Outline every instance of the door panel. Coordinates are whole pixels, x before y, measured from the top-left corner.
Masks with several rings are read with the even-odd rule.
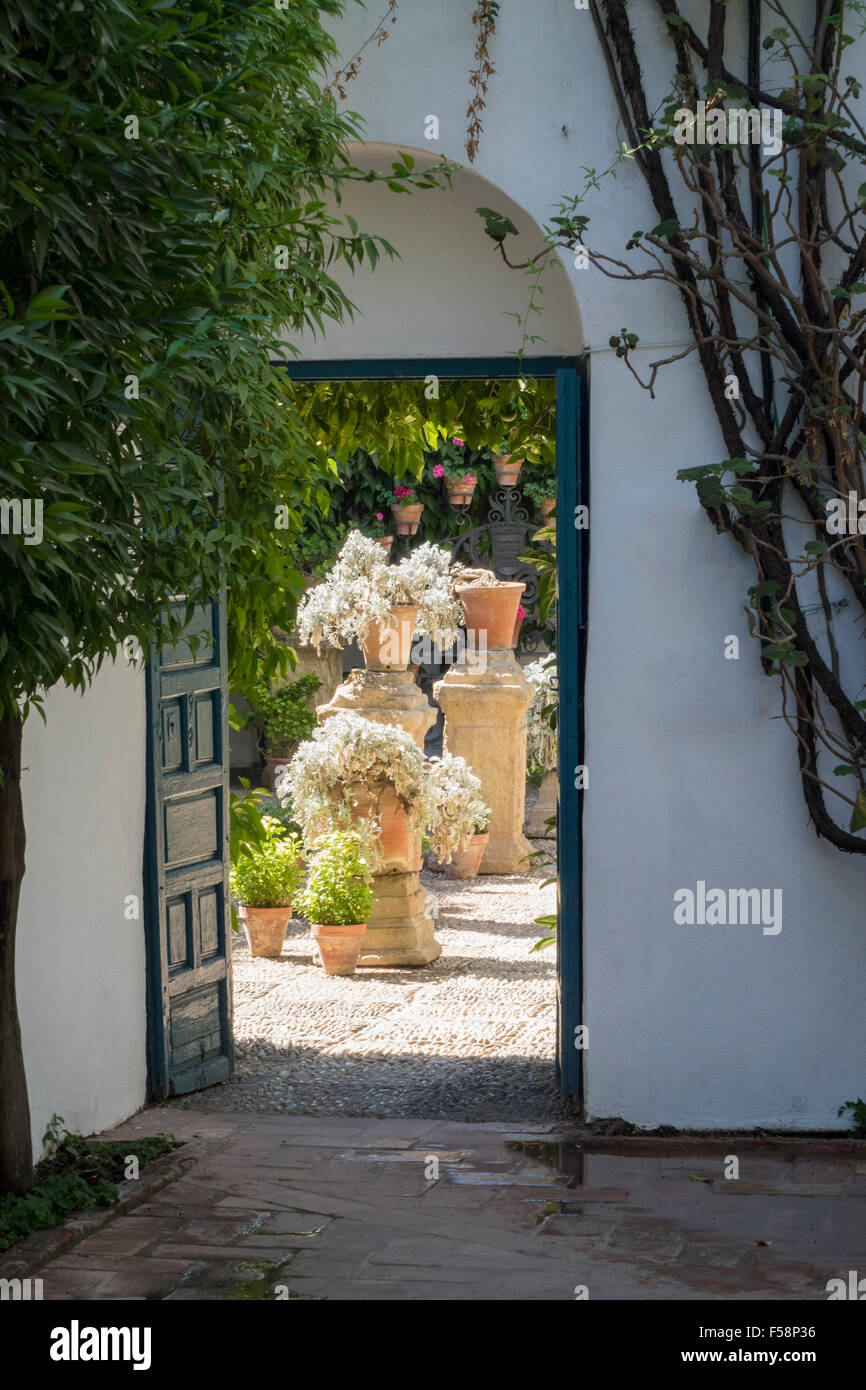
[[[155,655],[148,669],[148,741],[147,884],[149,1093],[153,1099],[186,1092],[227,1079],[233,1064],[230,938],[228,931],[228,760],[225,618],[223,605],[217,602],[197,608],[181,639]],[[185,606],[178,602],[174,610],[182,615]]]

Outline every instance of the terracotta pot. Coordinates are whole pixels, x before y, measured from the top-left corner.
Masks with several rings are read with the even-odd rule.
[[[539,509],[542,516],[548,518],[554,510],[556,505],[556,498],[549,498],[542,501]]]
[[[395,503],[391,505],[392,515],[395,521],[397,534],[403,536],[411,536],[416,534],[419,528],[420,519],[424,509],[424,504],[416,503],[403,505]]]
[[[410,828],[407,814],[390,783],[382,782],[369,787],[360,782],[350,785],[352,800],[352,819],[356,821],[367,818],[373,811],[378,818],[380,829],[378,840],[382,856],[381,868],[377,872],[390,870],[409,871],[420,850],[420,830]]]
[[[291,751],[283,755],[266,757],[260,784],[272,792],[276,792],[277,775],[281,769],[287,769],[296,750],[299,745],[295,743]]]
[[[390,610],[390,626],[371,623],[368,628],[367,637],[362,646],[365,663],[369,670],[405,670],[409,664],[412,638],[417,617],[418,607],[411,605],[395,605]]]
[[[385,536],[383,537],[375,537],[371,538],[384,549],[386,555],[389,555],[393,542],[394,536]]]
[[[485,632],[487,647],[507,648],[512,645],[512,637],[521,596],[525,587],[522,583],[511,582],[494,585],[456,585],[456,592],[464,606],[467,630],[477,634]]]
[[[501,456],[494,454],[493,459],[497,481],[500,486],[508,486],[513,487],[517,482],[522,468],[523,460],[513,461],[513,456],[509,454]]]
[[[237,908],[237,915],[244,925],[252,956],[271,958],[280,958],[287,927],[292,915],[291,905],[282,907],[253,907],[241,904]]]
[[[477,876],[483,854],[489,839],[489,832],[473,836],[465,848],[457,851],[453,854],[450,862],[444,866],[444,871],[447,877],[455,879],[469,879]]]
[[[471,481],[467,483],[462,481],[447,486],[448,502],[453,506],[468,505],[473,497],[477,481],[476,477],[471,477]]]
[[[520,631],[524,620],[524,616],[516,616],[510,644],[512,648],[516,648],[518,643]]]
[[[362,943],[366,928],[366,923],[361,924],[343,925],[311,924],[311,931],[317,947],[324,973],[333,976],[349,976],[355,973]]]

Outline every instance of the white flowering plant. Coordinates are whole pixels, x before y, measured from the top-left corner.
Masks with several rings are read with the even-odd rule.
[[[426,542],[413,549],[399,564],[388,567],[385,593],[392,605],[409,604],[417,606],[418,612],[415,629],[419,634],[427,634],[443,648],[449,647],[456,641],[459,629],[464,619],[462,606],[452,592],[450,581],[451,553],[442,547]]]
[[[557,738],[556,731],[558,692],[557,670],[555,657],[551,656],[533,662],[524,668],[524,674],[534,689],[533,698],[526,715],[527,737],[527,768],[531,773],[546,772],[557,767]]]
[[[331,716],[296,753],[275,791],[280,801],[290,800],[306,844],[311,846],[334,826],[345,829],[357,828],[356,790],[359,783],[372,794],[384,784],[390,784],[414,828],[422,827],[426,810],[426,760],[409,734],[398,726],[376,723],[348,710]]]
[[[336,562],[323,581],[309,590],[299,608],[296,621],[296,632],[302,643],[315,646],[318,653],[323,644],[341,648],[353,642],[364,643],[371,622],[387,623],[391,601],[386,594],[389,567],[383,550],[375,541],[354,530],[349,535],[338,555]]]
[[[426,817],[429,846],[436,854],[441,863],[449,863],[454,852],[466,846],[475,834],[485,833],[489,826],[490,812],[481,795],[481,782],[462,757],[446,754],[439,758],[429,760],[427,764],[426,795]]]

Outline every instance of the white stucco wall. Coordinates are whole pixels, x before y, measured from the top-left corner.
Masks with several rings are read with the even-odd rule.
[[[690,361],[663,374],[653,403],[605,347],[624,324],[640,334],[646,347],[684,345],[687,333],[676,294],[624,284],[567,265],[580,315],[569,296],[560,296],[535,353],[570,352],[581,336],[591,352],[591,550],[586,718],[591,786],[584,801],[584,937],[587,1110],[592,1115],[620,1115],[640,1125],[836,1127],[839,1102],[864,1093],[866,1051],[864,865],[818,841],[806,818],[792,736],[778,718],[778,687],[763,677],[744,622],[743,603],[753,575],[732,541],[714,536],[690,489],[674,481],[677,468],[720,458],[721,440],[700,375]],[[304,348],[315,357],[455,356],[516,350],[520,333],[503,313],[523,306],[526,281],[501,271],[473,205],[524,210],[518,253],[532,250],[533,225],[548,220],[559,197],[582,187],[581,165],[604,169],[623,136],[590,16],[562,0],[531,5],[505,0],[490,53],[495,64],[476,167],[478,198],[464,177],[459,196],[427,192],[407,199],[365,187],[365,227],[390,237],[405,259],[393,292],[384,272],[348,285],[362,311],[353,323]],[[430,149],[462,161],[473,31],[466,0],[402,0],[387,45],[369,50],[346,103],[363,115],[369,140],[401,148]],[[759,927],[675,926],[673,894],[701,879],[709,886],[783,889],[783,931],[766,936]],[[591,199],[591,245],[617,255],[631,231],[656,222],[637,169],[628,164]],[[629,8],[639,36],[650,36],[649,80],[663,62],[657,6],[640,0]],[[336,30],[344,56],[354,53],[373,27],[374,11],[352,8]],[[423,200],[442,200],[438,238],[412,232]],[[723,659],[723,639],[732,632],[743,639],[740,661]],[[431,146],[423,135],[426,116],[439,115],[441,140]],[[484,283],[484,306],[467,291]]]
[[[145,965],[143,916],[128,921],[124,915],[126,898],[134,894],[142,905],[145,798],[145,675],[122,661],[104,666],[86,695],[55,687],[45,702],[46,724],[34,713],[25,724],[22,785],[27,843],[17,939],[17,990],[30,1101],[35,1156],[48,1120],[57,1111],[72,1131],[91,1133],[127,1117],[145,1102],[146,1066]]]

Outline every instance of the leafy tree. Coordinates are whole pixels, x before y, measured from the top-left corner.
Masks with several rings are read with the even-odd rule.
[[[23,719],[57,681],[81,691],[126,640],[144,652],[178,634],[161,616],[171,595],[187,594],[189,610],[227,585],[237,683],[257,675],[272,623],[290,627],[298,578],[287,562],[284,545],[308,505],[327,506],[330,465],[301,420],[280,371],[268,361],[281,325],[321,328],[350,305],[327,269],[334,260],[374,263],[393,248],[328,210],[347,178],[386,179],[393,188],[436,186],[436,174],[415,175],[407,155],[383,175],[353,170],[343,148],[357,126],[320,86],[334,47],[321,22],[341,12],[343,0],[138,0],[10,0],[0,17],[4,101],[0,117],[0,392],[4,422],[0,451],[0,523],[0,1097],[0,1191],[23,1191],[32,1180],[29,1113],[14,986],[14,935],[26,847],[19,775]]]

